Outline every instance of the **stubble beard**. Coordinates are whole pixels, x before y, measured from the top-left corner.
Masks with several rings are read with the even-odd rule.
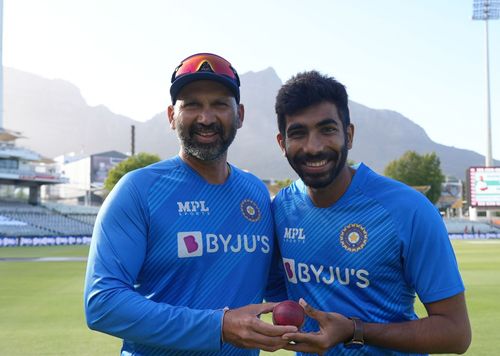
[[[189,127],[187,127],[180,122],[177,122],[177,132],[183,152],[192,157],[202,161],[211,161],[219,159],[227,150],[233,141],[236,135],[237,129],[238,116],[236,114],[227,132],[223,126],[218,123],[214,123],[209,125],[197,124],[198,123],[193,124]],[[196,134],[201,132],[212,132],[218,134],[218,139],[212,143],[201,143],[196,140]]]
[[[288,162],[304,183],[307,186],[314,189],[320,189],[329,186],[339,175],[346,164],[348,151],[347,148],[347,142],[344,143],[340,150],[340,154],[334,151],[327,153],[323,153],[313,156],[317,159],[327,159],[335,162],[334,168],[326,174],[320,176],[316,175],[316,176],[307,174],[300,168],[303,161],[308,158],[312,158],[312,156],[300,155],[293,157],[286,155]]]

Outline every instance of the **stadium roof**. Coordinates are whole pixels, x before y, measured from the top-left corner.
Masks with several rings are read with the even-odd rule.
[[[4,142],[8,142],[13,141],[19,138],[24,138],[20,132],[9,130],[4,128],[0,128],[0,141]]]

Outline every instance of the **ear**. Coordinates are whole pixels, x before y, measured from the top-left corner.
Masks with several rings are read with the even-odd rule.
[[[243,104],[238,104],[238,116],[239,120],[238,129],[242,127],[244,119],[245,109]]]
[[[286,156],[285,141],[285,140],[281,133],[278,133],[276,137],[279,145],[281,149],[284,156]]]
[[[354,134],[355,128],[353,124],[349,124],[349,125],[347,128],[347,148],[348,150],[352,149]]]
[[[167,115],[170,125],[171,129],[174,130],[175,130],[174,110],[174,109],[173,105],[169,105],[167,109]]]

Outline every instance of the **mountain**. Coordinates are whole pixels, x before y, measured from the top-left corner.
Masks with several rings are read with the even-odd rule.
[[[22,132],[26,138],[19,140],[18,144],[36,151],[47,157],[52,157],[71,152],[90,154],[113,150],[130,152],[131,124],[136,126],[136,152],[144,151],[159,154],[163,159],[179,153],[178,142],[175,132],[171,130],[164,112],[145,122],[137,122],[125,116],[115,114],[104,106],[88,106],[77,87],[63,80],[51,80],[10,68],[4,68],[4,124],[6,128]],[[436,152],[441,160],[441,166],[445,174],[464,179],[466,167],[483,164],[485,158],[476,152],[448,146],[433,142],[421,127],[399,113],[388,110],[375,110],[354,102],[350,102],[351,119],[355,127],[354,145],[348,156],[353,160],[366,163],[380,173],[390,161],[399,158],[406,150],[414,150],[420,153]],[[243,125],[230,149],[229,161],[244,169],[251,171],[262,178],[282,179],[295,176],[281,152],[276,141],[277,125],[274,110],[274,99],[282,83],[272,67],[262,71],[244,73],[241,77],[241,100],[245,105],[245,116]]]
[[[124,116],[114,114],[104,106],[89,107],[82,97],[78,88],[64,80],[50,80],[28,73],[4,67],[4,128],[13,128],[20,132],[27,138],[19,140],[18,144],[34,150],[48,157],[53,157],[70,152],[95,153],[112,150],[129,151],[130,143],[130,126],[134,121]]]

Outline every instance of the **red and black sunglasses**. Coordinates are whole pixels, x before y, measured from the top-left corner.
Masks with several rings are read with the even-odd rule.
[[[211,71],[215,74],[227,76],[229,78],[236,81],[239,88],[240,82],[237,72],[227,60],[217,55],[209,53],[199,53],[190,56],[183,60],[179,66],[174,71],[172,75],[171,82],[172,83],[177,79],[183,75],[196,73],[202,71]],[[209,68],[206,68],[208,64]]]

